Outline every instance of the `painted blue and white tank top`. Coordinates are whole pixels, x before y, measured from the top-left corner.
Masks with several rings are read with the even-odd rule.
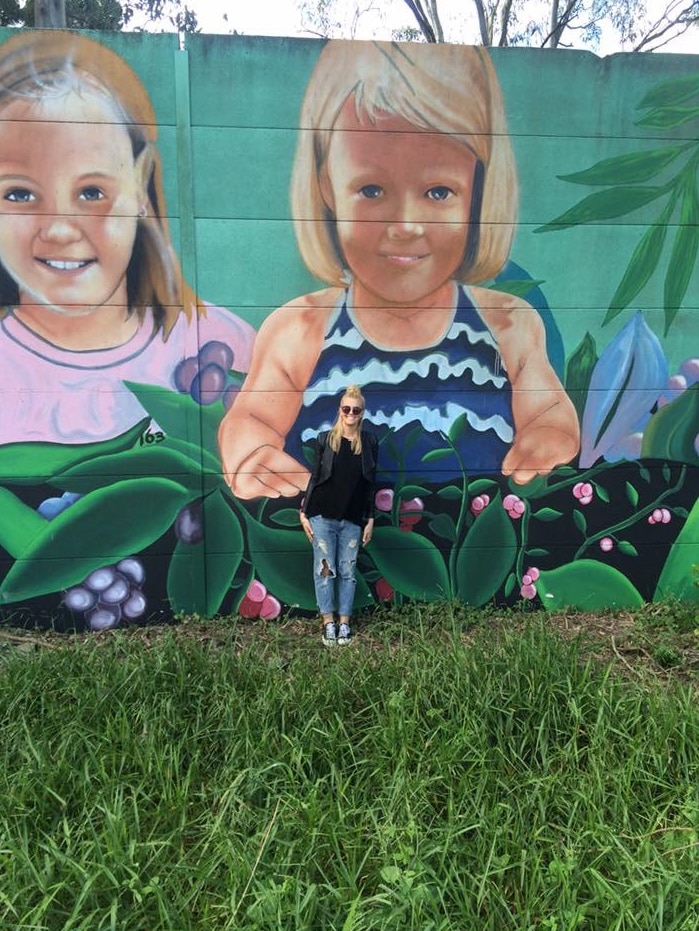
[[[455,286],[455,305],[453,320],[440,342],[420,349],[396,350],[375,345],[359,330],[351,306],[351,292],[344,292],[331,314],[323,347],[304,395],[297,421],[287,436],[286,451],[300,461],[308,461],[303,448],[309,446],[319,430],[329,429],[335,421],[339,397],[348,384],[359,384],[366,398],[365,421],[380,439],[379,470],[384,480],[395,472],[437,484],[461,475],[462,469],[472,476],[479,473],[498,473],[514,437],[511,387],[498,352],[497,343],[464,286]],[[463,429],[456,429],[453,447],[447,436],[458,418]]]

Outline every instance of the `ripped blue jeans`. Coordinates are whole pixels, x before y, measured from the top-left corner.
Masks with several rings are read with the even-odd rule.
[[[326,519],[320,516],[310,517],[310,522],[313,533],[314,581],[317,603],[321,615],[334,614],[337,594],[338,615],[350,617],[352,610],[356,586],[355,571],[362,530],[360,526],[345,520]]]

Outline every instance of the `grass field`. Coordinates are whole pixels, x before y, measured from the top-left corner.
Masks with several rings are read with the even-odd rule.
[[[0,927],[20,931],[218,931],[224,929],[323,931],[447,931],[616,931],[695,931],[699,925],[699,683],[694,616],[676,609],[623,618],[610,636],[599,637],[604,617],[588,632],[575,616],[557,624],[542,616],[464,614],[447,605],[405,608],[374,616],[350,647],[324,651],[312,622],[241,625],[232,620],[78,637],[41,637],[7,631],[0,655]]]

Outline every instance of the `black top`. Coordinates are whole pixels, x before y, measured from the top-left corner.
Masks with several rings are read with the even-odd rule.
[[[316,486],[306,509],[307,517],[321,516],[327,519],[344,520],[360,525],[362,524],[367,481],[363,478],[361,456],[352,452],[350,439],[342,438],[340,447],[334,458],[332,474],[325,482]]]

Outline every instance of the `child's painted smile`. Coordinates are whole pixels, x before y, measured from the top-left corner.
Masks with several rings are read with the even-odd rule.
[[[122,317],[127,307],[126,271],[134,248],[140,202],[144,199],[128,133],[102,101],[91,95],[69,94],[39,101],[17,101],[4,108],[0,128],[0,261],[18,286],[20,308],[30,305],[35,313],[41,308],[71,316],[82,315],[107,306],[117,307]]]
[[[372,122],[366,117],[357,117],[353,99],[345,105],[335,125],[322,183],[324,197],[335,215],[339,242],[355,283],[355,301],[365,303],[360,291],[365,288],[367,303],[395,305],[428,306],[451,298],[451,278],[462,263],[466,244],[476,157],[465,145],[449,135],[417,131],[408,121],[389,115]]]

